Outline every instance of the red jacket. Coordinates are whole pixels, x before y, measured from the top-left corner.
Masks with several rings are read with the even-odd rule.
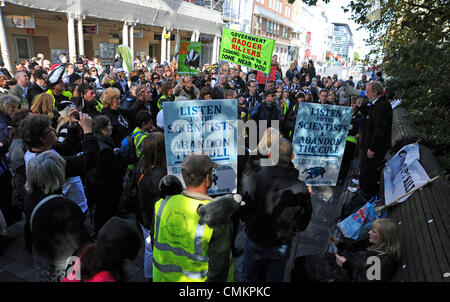
[[[107,271],[102,271],[94,276],[90,279],[88,280],[84,280],[84,282],[116,282],[116,281],[111,274]],[[61,282],[82,282],[79,280],[75,280],[75,278],[68,279],[66,276]],[[73,275],[76,273],[72,272],[72,276]]]

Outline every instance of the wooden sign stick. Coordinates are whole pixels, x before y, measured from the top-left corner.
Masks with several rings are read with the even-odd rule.
[[[409,195],[422,188],[440,178],[440,175],[437,176],[431,179],[427,182],[405,194],[394,200],[394,201],[387,205],[385,205],[375,210],[378,212],[388,207],[398,204],[398,201],[403,198]]]

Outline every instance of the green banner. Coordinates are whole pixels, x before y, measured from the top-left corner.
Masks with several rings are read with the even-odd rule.
[[[221,45],[220,50],[219,60],[227,61],[261,71],[268,74],[270,72],[273,50],[274,50],[275,40],[265,38],[223,28]]]
[[[130,48],[126,45],[120,45],[119,44],[118,49],[123,60],[123,64],[124,70],[128,73],[132,71],[133,69],[133,60]]]
[[[178,59],[178,73],[185,75],[198,75],[200,68],[201,46],[201,42],[184,41],[180,41]]]

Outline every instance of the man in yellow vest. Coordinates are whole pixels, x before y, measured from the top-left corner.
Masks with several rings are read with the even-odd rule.
[[[181,194],[175,195],[159,200],[155,205],[155,217],[153,235],[154,240],[153,247],[153,282],[226,282],[231,266],[231,258],[232,224],[228,218],[224,224],[211,228],[206,224],[199,224],[200,217],[197,211],[201,206],[209,203],[213,199],[206,194],[213,182],[213,174],[217,166],[207,155],[196,155],[192,154],[185,157],[182,163],[181,171],[186,188]]]
[[[72,94],[70,91],[66,91],[64,83],[62,79],[58,79],[56,83],[53,83],[49,82],[49,89],[45,92],[53,97],[53,106],[59,111],[63,110],[67,105],[73,103],[69,101],[72,99]]]

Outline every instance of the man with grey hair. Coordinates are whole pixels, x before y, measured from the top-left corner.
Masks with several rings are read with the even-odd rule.
[[[194,86],[192,82],[192,78],[189,76],[183,76],[179,84],[175,87],[174,94],[176,96],[180,96],[180,95],[184,96],[189,100],[194,100],[199,98],[200,93],[199,89]]]
[[[66,162],[59,154],[53,151],[45,151],[30,159],[28,163],[26,187],[27,192],[25,197],[24,210],[26,218],[26,224],[30,229],[32,235],[33,257],[36,272],[40,280],[46,282],[58,282],[64,279],[68,260],[78,249],[88,242],[89,234],[84,223],[83,213],[76,203],[63,195],[61,195],[65,181]]]
[[[305,230],[310,222],[312,211],[311,198],[305,183],[299,180],[299,172],[291,162],[294,158],[293,147],[289,140],[281,138],[279,142],[279,150],[272,150],[269,154],[273,165],[264,167],[259,171],[250,176],[243,185],[240,193],[246,204],[239,213],[240,218],[245,224],[245,238],[243,264],[242,282],[282,282],[286,266],[290,253],[290,248],[294,234]],[[279,157],[273,155],[275,151],[279,152]]]
[[[16,72],[14,76],[17,82],[17,84],[12,87],[9,91],[8,94],[13,95],[19,98],[20,100],[20,108],[28,109],[32,106],[28,102],[27,98],[26,98],[30,84],[29,82],[29,78],[27,72],[22,70],[17,72]]]
[[[361,162],[360,177],[359,181],[362,192],[369,199],[378,193],[378,183],[380,176],[380,172],[378,168],[384,158],[387,151],[391,145],[392,119],[393,117],[392,108],[385,95],[383,95],[384,90],[381,83],[377,81],[372,81],[366,84],[366,94],[369,99],[370,103],[361,107],[360,110],[363,115],[367,116],[367,120],[361,144]],[[361,106],[360,100],[356,106]]]
[[[336,94],[337,98],[336,103],[342,106],[348,106],[349,104],[349,98],[350,97],[346,96],[345,89],[344,81],[341,79],[337,81],[337,88]]]

